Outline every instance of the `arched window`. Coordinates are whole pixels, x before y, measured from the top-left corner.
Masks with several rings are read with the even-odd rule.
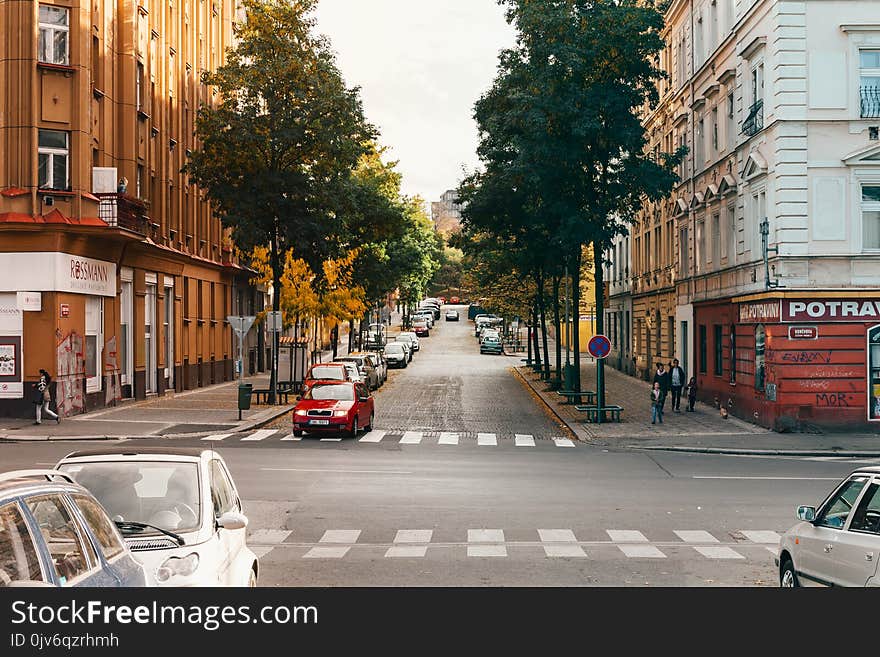
[[[758,324],[755,330],[755,391],[764,391],[765,387],[765,329],[763,324]]]

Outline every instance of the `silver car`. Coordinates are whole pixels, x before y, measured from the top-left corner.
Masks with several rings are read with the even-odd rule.
[[[779,568],[780,586],[785,587],[812,586],[880,586],[877,564],[880,559],[880,467],[874,466],[857,470],[842,481],[818,507],[801,506],[796,510],[800,522],[783,534],[775,562]]]

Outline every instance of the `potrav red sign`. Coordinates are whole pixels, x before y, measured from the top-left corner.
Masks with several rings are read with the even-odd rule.
[[[880,300],[812,299],[783,299],[781,322],[851,322],[874,321],[880,320]]]

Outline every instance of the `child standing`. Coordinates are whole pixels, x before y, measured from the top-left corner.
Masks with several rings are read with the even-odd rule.
[[[691,377],[691,378],[687,386],[687,405],[686,410],[692,412],[694,411],[694,407],[696,399],[697,389],[697,383],[695,377]]]
[[[663,407],[664,395],[659,381],[655,381],[651,393],[652,419],[651,423],[655,424],[658,419],[660,423],[663,423]]]

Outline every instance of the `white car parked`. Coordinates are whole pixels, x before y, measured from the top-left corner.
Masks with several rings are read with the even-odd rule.
[[[99,500],[120,530],[135,559],[144,565],[154,583],[161,586],[256,586],[258,574],[258,558],[246,545],[247,517],[243,514],[241,500],[224,460],[214,449],[175,449],[125,447],[72,452],[59,462],[55,468],[69,474]]]
[[[799,523],[783,534],[776,562],[782,587],[815,586],[880,586],[877,564],[880,559],[880,467],[872,466],[855,471],[840,483],[819,507],[801,506],[797,509]]]

